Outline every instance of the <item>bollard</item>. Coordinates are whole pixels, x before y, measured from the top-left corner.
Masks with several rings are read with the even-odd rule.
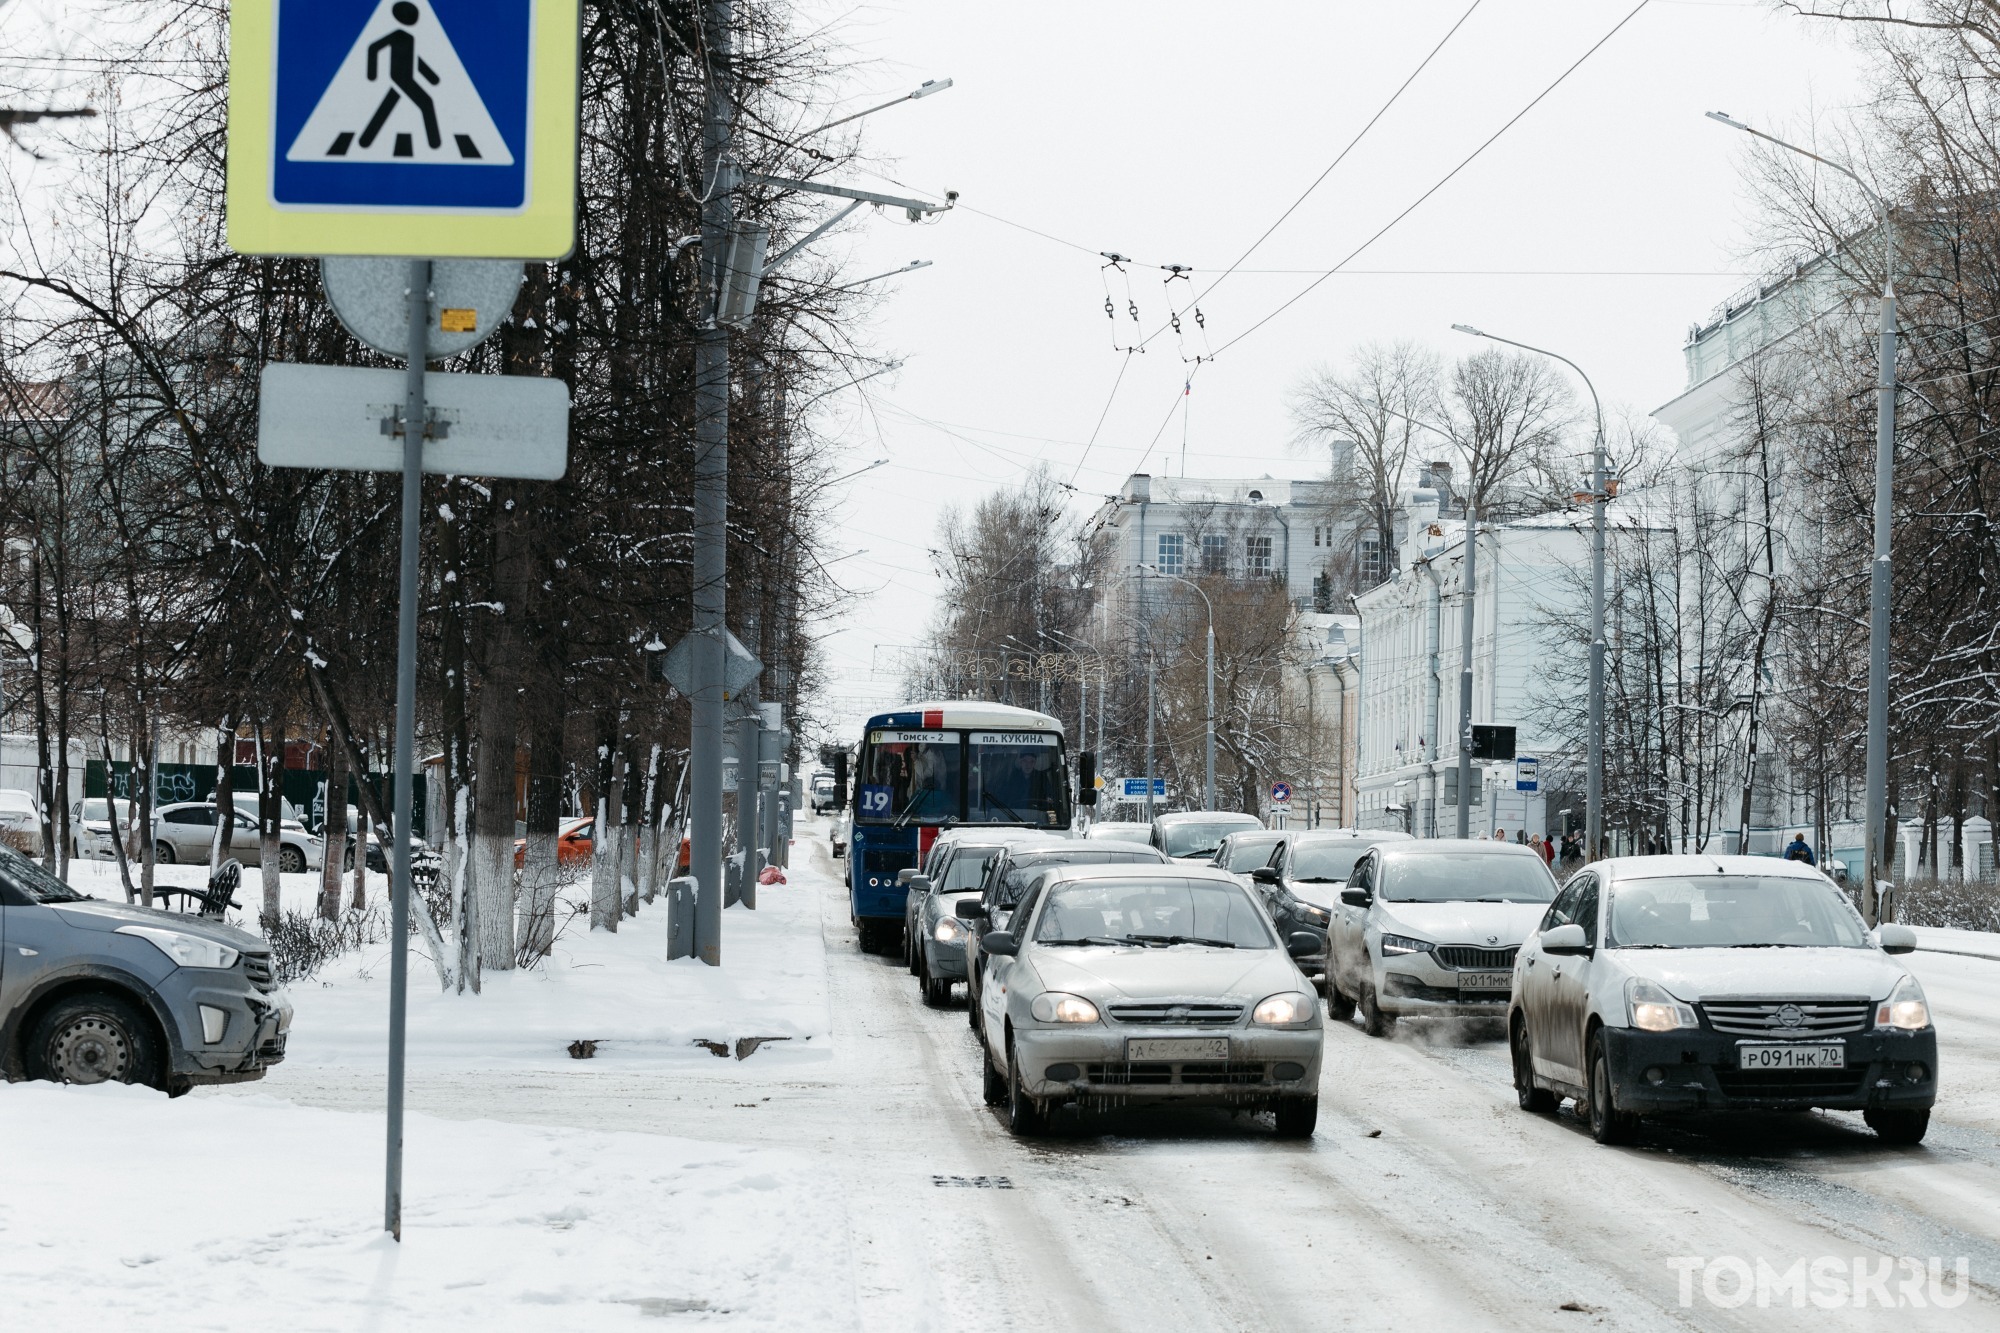
[[[746,866],[747,852],[739,851],[726,858],[724,865],[724,887],[723,904],[725,908],[739,904],[742,900]]]
[[[694,956],[695,949],[696,899],[697,880],[686,876],[670,879],[667,890],[669,933],[668,956],[670,960]]]

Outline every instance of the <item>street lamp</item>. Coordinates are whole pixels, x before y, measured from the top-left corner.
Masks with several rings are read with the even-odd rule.
[[[1587,374],[1572,361],[1558,353],[1487,333],[1466,324],[1453,324],[1454,330],[1468,335],[1495,341],[1562,362],[1582,378],[1592,397],[1596,421],[1592,485],[1582,496],[1591,500],[1593,509],[1592,613],[1588,695],[1588,760],[1586,826],[1584,855],[1587,863],[1601,855],[1605,706],[1605,598],[1607,503],[1611,493],[1605,446],[1601,402]]]
[[[1145,803],[1146,820],[1149,824],[1154,817],[1155,787],[1156,695],[1156,660],[1153,650],[1150,629],[1146,623],[1122,612],[1113,612],[1107,604],[1101,608],[1108,614],[1113,614],[1139,630],[1147,659],[1146,746]],[[1100,701],[1100,720],[1104,712]]]
[[[1879,313],[1876,443],[1873,550],[1870,585],[1870,651],[1865,783],[1864,862],[1867,878],[1862,891],[1862,912],[1870,925],[1879,924],[1879,887],[1889,870],[1887,792],[1889,625],[1892,568],[1890,551],[1895,433],[1896,301],[1893,284],[1895,250],[1892,206],[1847,166],[1753,128],[1719,112],[1708,112],[1706,117],[1810,159],[1850,179],[1877,208],[1884,235],[1885,266]]]
[[[860,469],[822,483],[822,489],[828,488],[853,479],[890,463],[891,459],[884,457],[873,461]]]
[[[1206,703],[1205,726],[1204,811],[1215,811],[1215,639],[1212,603],[1203,589],[1191,580],[1178,576],[1166,575],[1153,566],[1140,564],[1135,567],[1144,570],[1151,576],[1181,583],[1195,590],[1201,596],[1208,614],[1206,638]]]

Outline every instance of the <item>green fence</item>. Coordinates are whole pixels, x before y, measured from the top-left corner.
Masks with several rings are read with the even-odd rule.
[[[160,805],[174,802],[208,800],[216,786],[216,767],[212,764],[160,764],[154,771],[154,803]],[[324,816],[322,792],[326,776],[323,771],[288,769],[284,773],[283,793],[286,800],[298,808],[307,827],[317,830]],[[100,798],[109,795],[129,797],[133,790],[133,767],[128,761],[113,762],[108,774],[103,760],[89,760],[84,775],[85,797]],[[421,837],[427,833],[425,817],[427,806],[425,777],[414,774],[412,832]],[[257,792],[260,780],[254,766],[237,765],[232,771],[232,784],[237,795]],[[371,772],[364,780],[386,807],[392,786],[391,775]],[[359,807],[358,784],[351,776],[348,785],[348,803]]]

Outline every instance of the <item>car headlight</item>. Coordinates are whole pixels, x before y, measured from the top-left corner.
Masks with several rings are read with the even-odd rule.
[[[1073,1024],[1096,1023],[1100,1017],[1098,1007],[1087,999],[1071,994],[1048,992],[1037,996],[1031,1003],[1031,1012],[1034,1018],[1043,1022]]]
[[[1634,977],[1628,980],[1626,988],[1630,1025],[1643,1031],[1658,1032],[1697,1028],[1700,1023],[1691,1005],[1679,1000],[1657,983],[1647,979]]]
[[[947,916],[939,919],[932,933],[936,942],[949,944],[961,942],[965,938],[966,930],[962,922],[954,916]]]
[[[143,938],[156,947],[178,966],[208,969],[226,969],[234,966],[239,956],[239,951],[203,937],[163,928],[138,925],[126,925],[117,928],[116,933]]]
[[[1911,975],[1904,975],[1887,998],[1878,1005],[1875,1020],[1876,1026],[1913,1031],[1929,1027],[1931,1020],[1925,995],[1917,979]]]
[[[1411,937],[1384,933],[1380,939],[1380,952],[1386,956],[1430,951],[1435,947],[1431,942]]]
[[[1252,1012],[1252,1023],[1262,1026],[1293,1026],[1309,1022],[1317,1016],[1317,1006],[1313,998],[1298,992],[1286,992],[1272,995],[1259,1002]]]
[[[1303,906],[1300,913],[1302,919],[1314,927],[1323,930],[1329,927],[1331,919],[1331,913],[1324,909],[1312,906]]]

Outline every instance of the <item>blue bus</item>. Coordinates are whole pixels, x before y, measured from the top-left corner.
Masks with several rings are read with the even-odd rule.
[[[966,826],[1021,827],[1067,832],[1071,824],[1071,799],[1062,725],[1051,715],[983,701],[931,701],[912,704],[868,718],[856,753],[850,802],[852,826],[846,863],[852,915],[864,952],[892,952],[900,942],[907,890],[896,881],[900,870],[921,865],[941,829]]]

